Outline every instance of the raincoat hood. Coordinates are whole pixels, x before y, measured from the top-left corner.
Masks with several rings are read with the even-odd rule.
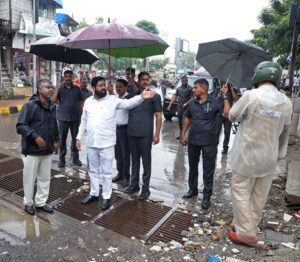
[[[273,85],[269,84],[265,84],[260,86],[255,90],[256,95],[257,93],[257,98],[263,106],[269,106],[271,105],[276,106],[281,105],[285,103],[287,98],[286,95],[278,91],[278,89]],[[266,93],[267,91],[268,95],[266,97]]]

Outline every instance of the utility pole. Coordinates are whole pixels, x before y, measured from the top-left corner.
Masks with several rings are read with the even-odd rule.
[[[36,69],[36,55],[33,55],[33,93],[34,95],[37,91],[37,86]],[[32,18],[33,26],[33,42],[37,41],[36,40],[36,0],[33,0],[33,20]]]
[[[298,6],[292,6],[291,10],[290,21],[290,26],[293,25],[294,27],[293,33],[292,48],[292,58],[290,63],[289,72],[289,91],[292,96],[293,89],[294,69],[296,54],[297,45],[298,35],[299,26],[300,14],[300,0],[298,0],[297,5]]]

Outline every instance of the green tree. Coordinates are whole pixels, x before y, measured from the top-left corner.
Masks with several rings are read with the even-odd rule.
[[[180,59],[180,68],[182,68],[194,70],[194,69],[197,70],[200,66],[198,62],[196,60],[196,53],[192,52],[189,52],[185,53],[180,53],[179,57]],[[196,68],[194,68],[195,66],[196,64]]]
[[[143,29],[148,32],[156,34],[159,34],[159,30],[157,29],[156,24],[150,21],[146,20],[141,20],[137,22],[136,25],[137,26]]]
[[[90,25],[86,22],[85,18],[84,17],[79,23],[79,25],[74,29],[77,30],[81,29],[88,26]]]
[[[170,58],[165,58],[161,59],[153,59],[149,62],[150,66],[149,66],[151,71],[155,71],[162,70],[165,66],[166,65],[170,62]]]
[[[96,18],[96,24],[102,24],[104,20],[103,17],[99,16],[97,17]]]
[[[156,34],[159,34],[159,30],[157,29],[156,24],[150,21],[146,20],[141,20],[137,22],[136,25],[137,26],[143,29],[148,32]],[[143,67],[145,70],[146,66],[147,60],[145,57],[143,60]]]
[[[291,49],[292,40],[293,32],[293,28],[288,26],[289,22],[290,10],[292,4],[296,4],[297,0],[270,0],[270,4],[269,7],[263,9],[258,17],[259,22],[263,25],[258,29],[254,29],[250,31],[253,35],[253,39],[249,42],[264,48],[271,58],[275,58],[279,64],[284,67],[288,66],[287,58],[290,53]],[[296,68],[300,66],[300,57],[296,57]],[[297,47],[298,49],[300,44],[298,40],[298,45]]]

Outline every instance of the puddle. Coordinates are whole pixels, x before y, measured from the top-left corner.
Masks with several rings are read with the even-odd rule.
[[[22,240],[28,239],[32,239],[37,237],[48,232],[53,231],[51,225],[43,221],[36,216],[32,216],[25,214],[25,211],[17,210],[13,207],[6,206],[0,203],[0,229],[7,232],[9,235],[13,235]],[[11,239],[6,239],[9,241]]]

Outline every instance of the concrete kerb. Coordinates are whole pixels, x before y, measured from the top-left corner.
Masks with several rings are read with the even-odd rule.
[[[0,115],[7,115],[16,113],[20,112],[23,106],[24,105],[18,105],[16,106],[6,107],[0,108]]]

